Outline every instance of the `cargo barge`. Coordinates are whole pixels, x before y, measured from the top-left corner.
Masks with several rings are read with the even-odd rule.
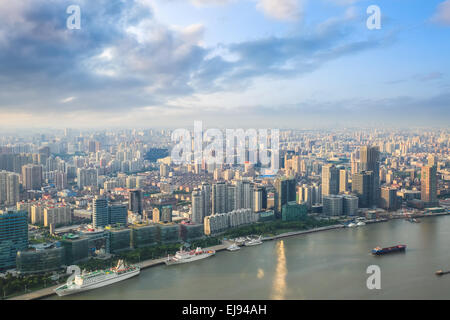
[[[378,247],[372,249],[372,254],[377,255],[382,255],[390,253],[399,252],[404,252],[406,248],[406,245],[398,245],[396,246],[384,248]]]

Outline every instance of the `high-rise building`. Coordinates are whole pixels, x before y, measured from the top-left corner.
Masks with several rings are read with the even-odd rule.
[[[348,192],[348,174],[346,169],[340,169],[339,174],[339,193],[345,193],[347,190]]]
[[[0,211],[0,270],[4,270],[16,267],[16,257],[17,251],[24,251],[28,249],[28,219],[26,211]]]
[[[368,146],[364,146],[360,148],[360,171],[373,171],[373,200],[372,205],[377,205],[379,201],[380,191],[380,166],[379,161],[380,154],[378,145],[374,147]]]
[[[343,214],[347,216],[353,216],[357,214],[359,200],[357,196],[349,195],[344,195],[343,200]]]
[[[93,225],[96,228],[102,228],[108,225],[109,223],[109,214],[108,201],[106,198],[96,197],[93,201],[93,213],[92,217]]]
[[[168,177],[168,166],[166,164],[162,163],[160,166],[160,176],[163,177]]]
[[[253,209],[253,205],[254,197],[253,193],[254,191],[254,184],[249,181],[244,180],[240,180],[236,182],[236,203],[237,209]]]
[[[380,207],[386,210],[390,211],[399,209],[399,203],[397,195],[397,188],[387,186],[381,188]]]
[[[211,185],[208,183],[202,183],[201,187],[201,191],[204,203],[203,206],[202,220],[203,222],[203,217],[207,216],[211,214]]]
[[[55,178],[56,186],[57,190],[59,191],[63,190],[67,188],[67,174],[64,172],[60,172],[60,171],[55,174]]]
[[[39,190],[42,186],[43,178],[42,174],[43,170],[42,165],[39,165],[29,164],[22,167],[22,183],[25,190]]]
[[[78,189],[82,189],[87,186],[97,186],[98,184],[98,174],[97,169],[93,168],[78,168],[77,173],[77,177]]]
[[[329,216],[341,216],[343,213],[343,200],[345,198],[341,195],[324,195],[322,199],[323,203],[323,214]]]
[[[109,218],[108,224],[112,225],[116,224],[127,225],[127,206],[123,204],[113,204],[108,207],[108,220]]]
[[[57,203],[59,204],[53,205],[43,206],[41,211],[43,214],[43,220],[44,226],[49,227],[52,225],[55,226],[61,226],[66,225],[71,223],[72,219],[72,210],[70,206],[62,203]]]
[[[227,187],[227,193],[226,198],[227,196],[226,205],[226,211],[229,212],[237,209],[237,186],[230,184],[228,184]]]
[[[298,190],[298,203],[305,203],[308,209],[311,209],[313,204],[316,202],[313,203],[313,192],[312,187],[305,184],[305,185],[299,187]]]
[[[129,197],[128,210],[132,212],[137,214],[142,215],[143,211],[143,200],[142,191],[137,189],[135,190],[130,190],[129,195]]]
[[[425,204],[425,205],[429,207],[438,205],[437,194],[437,170],[436,166],[427,165],[422,167],[421,174],[421,199]]]
[[[264,189],[265,188],[257,186],[259,187],[255,187],[254,192],[254,212],[259,212],[263,211],[263,203]]]
[[[352,192],[358,196],[359,200],[359,208],[369,208],[376,205],[374,194],[375,190],[374,191],[375,185],[373,181],[374,176],[372,171],[363,171],[352,176]]]
[[[296,201],[296,180],[292,178],[283,178],[285,177],[276,179],[274,184],[276,191],[275,198],[276,196],[275,207],[276,217],[281,217],[282,206],[292,201]]]
[[[194,190],[192,193],[191,199],[192,203],[191,210],[191,218],[192,222],[199,224],[203,224],[203,214],[204,210],[203,207],[204,205],[204,201],[202,193],[200,190]]]
[[[219,182],[214,184],[213,183],[212,190],[212,214],[225,213],[227,212],[228,188],[227,184],[223,182]]]
[[[430,166],[435,166],[437,165],[436,160],[436,159],[435,155],[430,154],[427,159],[427,164]]]
[[[20,199],[20,176],[15,173],[4,171],[0,171],[0,205],[2,204],[11,205],[15,205]]]
[[[339,169],[333,164],[327,164],[322,167],[322,196],[329,195],[335,195],[339,193]]]

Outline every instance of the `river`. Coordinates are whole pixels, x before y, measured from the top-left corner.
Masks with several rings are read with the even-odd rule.
[[[395,220],[353,228],[337,229],[265,242],[261,245],[253,247],[244,247],[237,252],[220,251],[213,257],[184,265],[158,266],[143,270],[139,276],[105,287],[82,293],[64,297],[51,296],[47,299],[234,299],[450,299],[450,274],[438,278],[434,273],[437,269],[450,270],[450,216],[422,218],[420,223],[413,223],[403,220]],[[380,256],[372,256],[369,250],[378,245],[383,247],[407,243],[407,252]],[[381,270],[381,289],[368,290],[366,283],[367,279],[370,275],[365,272],[370,265],[378,265]]]

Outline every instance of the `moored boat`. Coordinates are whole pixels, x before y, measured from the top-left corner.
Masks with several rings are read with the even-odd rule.
[[[116,267],[104,270],[98,270],[91,272],[80,274],[70,277],[66,284],[60,286],[53,291],[59,296],[63,296],[80,292],[98,288],[124,280],[140,274],[140,266],[129,266],[125,264],[123,260],[119,260]]]
[[[257,237],[259,238],[253,238],[255,239],[248,238],[249,240],[245,242],[245,246],[253,246],[262,244],[261,236]]]
[[[168,256],[167,260],[165,260],[166,265],[169,265],[185,263],[191,262],[203,259],[215,255],[215,250],[203,250],[203,249],[199,247],[195,249],[197,250],[186,251],[182,248],[173,256]]]
[[[242,249],[235,243],[234,243],[228,247],[227,248],[228,251],[236,251]]]

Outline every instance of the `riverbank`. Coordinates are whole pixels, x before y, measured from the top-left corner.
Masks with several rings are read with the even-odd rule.
[[[337,225],[328,226],[316,228],[308,230],[299,231],[295,231],[283,233],[275,236],[262,238],[261,240],[266,241],[274,240],[282,238],[288,237],[305,234],[314,233],[322,231],[324,231],[336,229],[345,228],[345,225],[341,224],[337,224]]]
[[[42,289],[36,291],[21,295],[10,298],[7,300],[34,300],[43,298],[51,296],[56,294],[53,290],[60,286],[63,284],[59,284],[54,286]],[[153,259],[143,261],[136,264],[140,266],[141,270],[160,265],[162,265],[165,263],[166,257],[163,258]],[[222,244],[205,248],[205,250],[214,250],[217,252],[225,250],[231,243],[224,240]]]
[[[314,233],[331,230],[345,228],[345,225],[341,224],[334,225],[310,229],[308,230],[296,231],[288,232],[273,236],[265,237],[261,239],[264,241],[269,241],[278,239],[283,238],[306,234]],[[59,285],[47,288],[8,299],[9,300],[31,300],[43,298],[54,295],[55,294],[53,290]],[[165,257],[162,258],[146,260],[139,263],[138,264],[142,269],[146,269],[152,267],[164,264]],[[204,249],[214,250],[217,252],[225,250],[231,243],[227,241],[223,241],[223,243],[219,245],[209,247]],[[365,222],[368,223],[388,222],[390,219],[379,219]],[[431,215],[427,215],[428,217],[433,216],[441,216],[446,214],[435,214]]]
[[[263,241],[269,241],[278,239],[306,234],[314,233],[331,230],[345,228],[345,225],[339,224],[311,229],[307,230],[297,231],[288,232],[273,236],[269,237],[262,238]],[[8,299],[9,300],[34,300],[44,298],[50,296],[55,295],[54,289],[56,289],[61,284],[54,286],[25,294]],[[168,258],[164,257],[163,258],[153,259],[143,261],[136,264],[140,266],[141,270],[153,267],[164,264],[164,262]],[[221,251],[226,250],[227,247],[231,245],[231,242],[224,240],[222,244],[205,248],[207,250],[214,250],[217,252]]]

